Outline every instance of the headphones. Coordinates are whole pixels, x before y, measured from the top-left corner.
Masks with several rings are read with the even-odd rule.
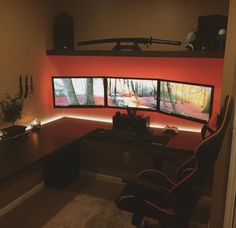
[[[193,41],[195,40],[196,32],[196,30],[192,30],[188,32],[185,39],[185,47],[189,49],[191,51],[195,50],[194,49]]]

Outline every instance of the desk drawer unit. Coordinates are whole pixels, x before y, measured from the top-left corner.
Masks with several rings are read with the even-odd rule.
[[[114,176],[121,177],[125,175],[136,175],[140,171],[144,169],[153,167],[153,158],[147,154],[147,150],[145,148],[141,148],[134,146],[103,142],[90,140],[89,138],[85,140],[81,141],[80,149],[81,157],[80,156],[81,164],[81,169],[84,170]]]

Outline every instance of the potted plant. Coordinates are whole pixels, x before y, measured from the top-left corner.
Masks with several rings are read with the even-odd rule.
[[[2,99],[0,102],[1,119],[4,121],[12,123],[12,126],[2,129],[1,130],[4,137],[13,137],[17,135],[23,134],[25,132],[26,126],[15,125],[15,122],[19,119],[21,119],[22,109],[23,111],[24,98],[27,98],[28,94],[28,86],[27,77],[26,75],[25,92],[23,89],[22,80],[22,76],[20,76],[19,85],[19,89],[20,91],[15,96],[11,96],[7,93],[5,99]]]
[[[0,101],[1,115],[2,120],[4,121],[11,122],[13,126],[15,123],[18,119],[21,119],[21,115],[23,108],[23,104],[24,100],[17,94],[16,95],[12,97],[8,94],[6,94],[6,98]]]

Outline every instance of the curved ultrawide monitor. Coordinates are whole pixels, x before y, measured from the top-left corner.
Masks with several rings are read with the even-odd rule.
[[[105,102],[104,101],[104,78],[100,77],[52,77],[52,81],[54,98],[54,107],[103,107]]]
[[[107,106],[117,108],[132,108],[146,110],[157,110],[157,106],[158,98],[157,100],[158,92],[158,80],[154,79],[127,78],[107,78]]]
[[[160,112],[192,120],[196,121],[203,122],[203,123],[208,121],[211,115],[212,111],[213,97],[213,93],[214,87],[210,85],[196,84],[187,83],[181,82],[177,82],[164,80],[160,80],[160,97],[159,108]]]

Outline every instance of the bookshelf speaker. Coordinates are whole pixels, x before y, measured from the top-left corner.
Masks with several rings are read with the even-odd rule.
[[[196,49],[199,50],[220,50],[225,43],[225,37],[220,37],[218,33],[220,29],[222,29],[226,30],[227,28],[227,16],[217,15],[211,15],[207,16],[202,16],[198,17],[198,25],[196,37]]]
[[[66,12],[62,12],[56,16],[54,20],[53,31],[53,38],[54,50],[66,50],[64,49],[73,50],[74,48],[74,21],[72,17]]]

